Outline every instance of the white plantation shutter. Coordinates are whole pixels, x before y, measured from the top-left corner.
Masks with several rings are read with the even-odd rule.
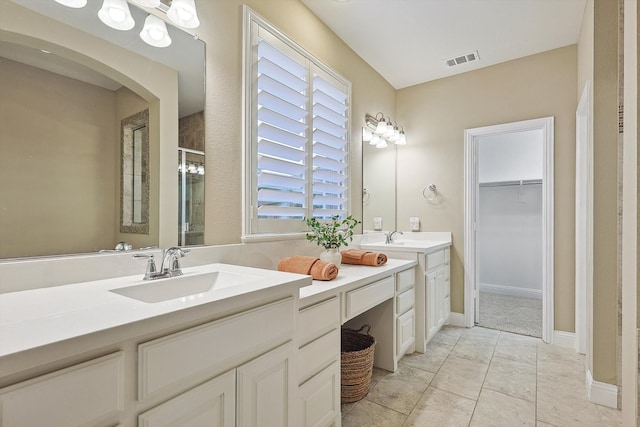
[[[316,68],[313,74],[313,90],[312,94],[313,108],[313,149],[313,216],[323,220],[335,215],[345,218],[347,214],[347,169],[348,161],[347,157],[348,141],[348,86]]]
[[[249,10],[248,17],[250,33],[245,41],[246,56],[245,85],[247,144],[245,190],[245,234],[305,232],[306,226],[302,220],[313,216],[324,220],[336,214],[344,218],[348,212],[348,165],[350,84]]]

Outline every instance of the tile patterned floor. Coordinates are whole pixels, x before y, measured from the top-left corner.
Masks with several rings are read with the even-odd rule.
[[[621,411],[593,404],[588,401],[584,384],[584,357],[571,350],[545,344],[539,339],[483,328],[465,328],[445,327],[433,338],[424,354],[414,353],[403,358],[396,374],[374,368],[371,388],[367,396],[359,402],[342,405],[342,427],[437,427],[441,426],[464,427],[508,427],[521,426],[544,427],[608,427],[621,426]]]

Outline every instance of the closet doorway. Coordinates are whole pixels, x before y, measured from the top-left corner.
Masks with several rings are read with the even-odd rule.
[[[552,338],[553,324],[553,117],[465,130],[465,320],[466,326],[477,325],[541,338],[548,343]]]

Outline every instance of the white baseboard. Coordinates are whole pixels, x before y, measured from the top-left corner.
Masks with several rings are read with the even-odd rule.
[[[594,381],[591,372],[587,368],[586,375],[586,383],[589,400],[594,403],[612,408],[617,408],[618,387],[615,385]]]
[[[480,291],[485,292],[516,297],[542,299],[542,290],[509,286],[504,285],[500,285],[485,283],[480,283]]]
[[[566,348],[575,349],[575,333],[555,330],[557,331],[554,331],[553,340],[552,344],[562,347]]]
[[[448,325],[461,327],[465,327],[465,316],[463,313],[451,312],[449,316],[448,323]]]

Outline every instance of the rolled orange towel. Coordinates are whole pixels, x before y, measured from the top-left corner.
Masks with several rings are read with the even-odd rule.
[[[342,263],[349,264],[361,265],[378,266],[384,265],[387,261],[387,256],[382,253],[363,250],[355,249],[350,249],[348,250],[341,251],[342,257]]]
[[[326,281],[334,279],[338,275],[339,269],[335,264],[320,260],[319,258],[304,256],[285,257],[278,263],[277,268],[280,271],[290,272],[294,273],[310,275],[316,280],[321,280]]]

